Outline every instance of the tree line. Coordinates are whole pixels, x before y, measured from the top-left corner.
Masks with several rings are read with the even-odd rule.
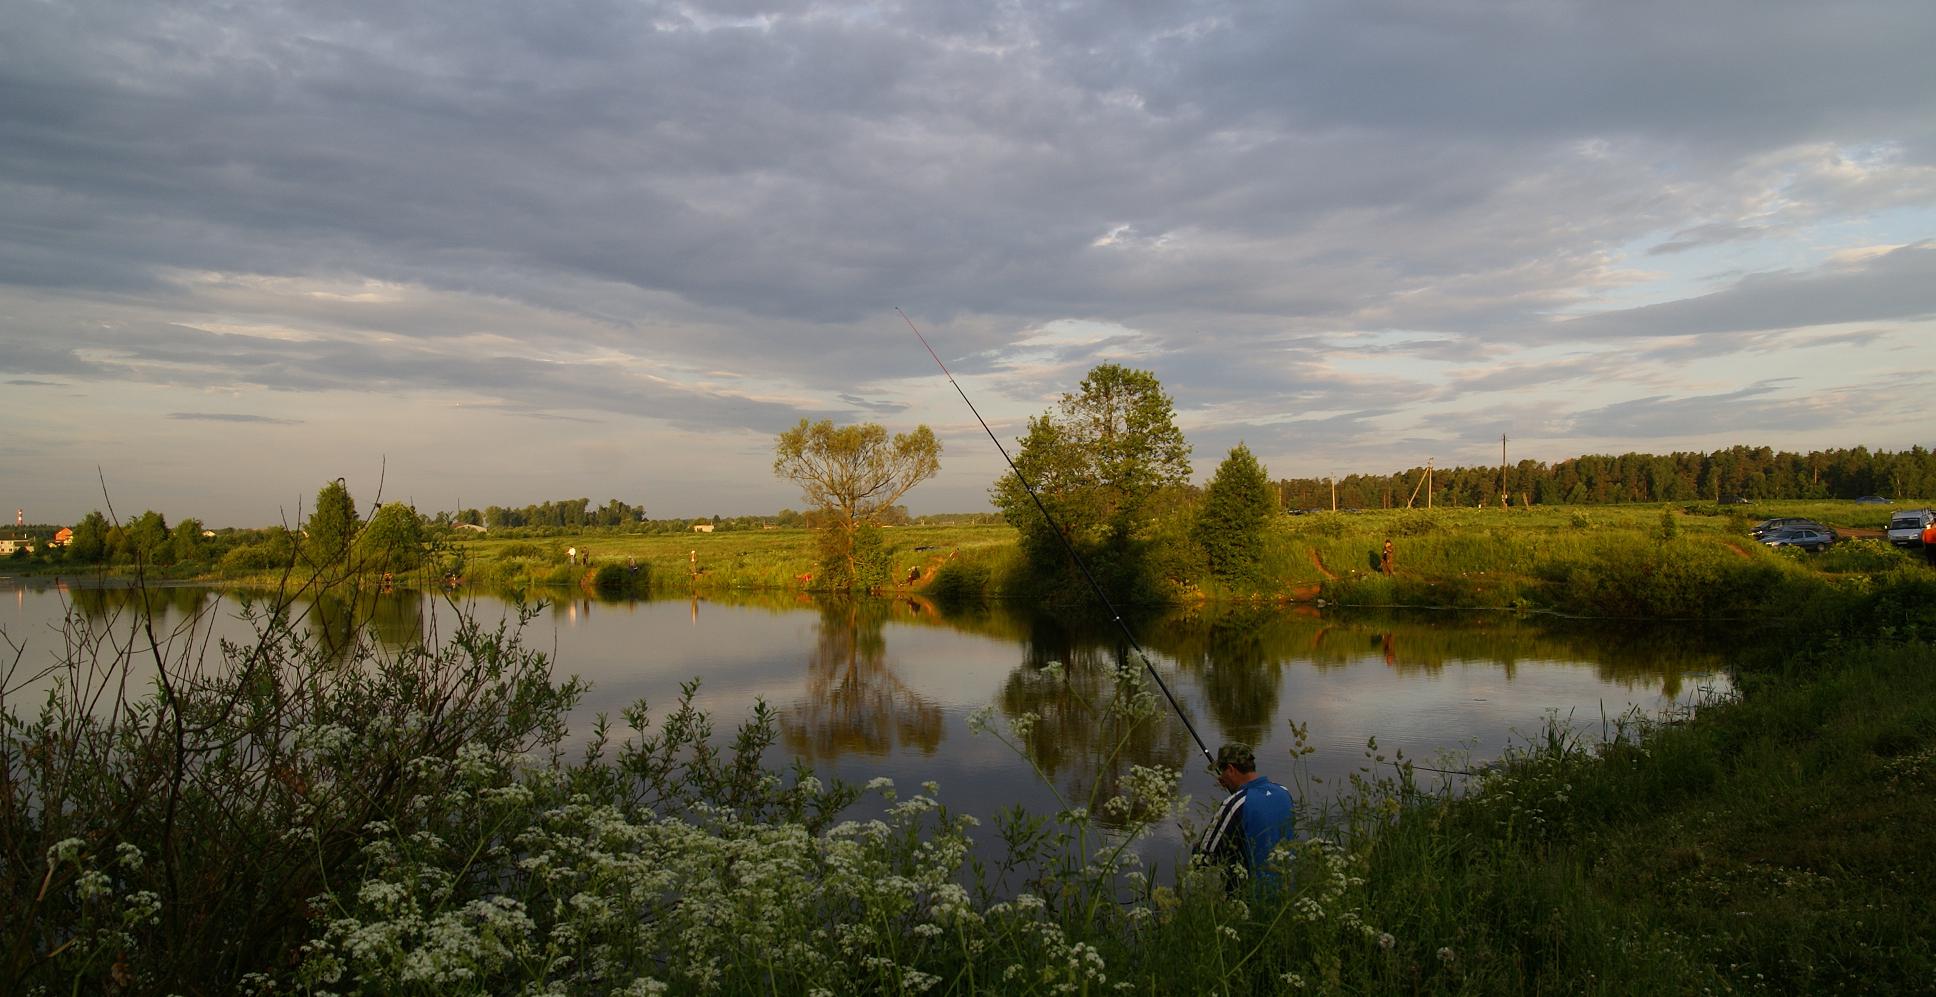
[[[367,517],[360,515],[345,483],[340,478],[320,488],[313,510],[297,530],[277,525],[269,528],[208,530],[198,518],[184,518],[171,528],[162,514],[151,509],[124,523],[114,521],[98,509],[90,511],[77,522],[66,545],[58,547],[42,542],[32,556],[48,564],[96,565],[131,565],[199,571],[214,568],[237,572],[307,568],[315,570],[412,571],[424,565],[430,549],[430,522],[407,503],[395,502],[377,504]]]
[[[1585,455],[1551,463],[1522,459],[1504,469],[1504,491],[1511,504],[1582,505],[1636,502],[1717,501],[1728,499],[1850,499],[1871,495],[1906,498],[1936,495],[1936,454],[1919,445],[1902,452],[1872,451],[1863,446],[1800,453],[1740,445],[1711,452],[1676,452],[1668,454]],[[1499,505],[1503,471],[1497,464],[1430,469],[1420,466],[1391,474],[1354,474],[1335,479],[1337,508],[1374,508],[1435,505]],[[1327,509],[1332,506],[1332,481],[1324,478],[1282,478],[1274,485],[1285,508]]]
[[[483,509],[465,508],[449,519],[458,524],[494,528],[544,526],[580,528],[589,526],[608,527],[637,523],[645,519],[645,509],[614,498],[594,509],[587,497],[530,504],[522,507],[487,506]]]

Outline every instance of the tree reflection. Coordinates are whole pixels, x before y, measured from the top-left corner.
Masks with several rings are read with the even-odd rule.
[[[350,660],[358,642],[366,632],[379,646],[395,651],[421,644],[426,634],[426,595],[412,590],[396,589],[385,591],[362,589],[345,591],[330,590],[318,594],[306,607],[298,608],[311,635],[326,652],[331,660],[342,663]]]
[[[1084,805],[1116,795],[1120,779],[1135,765],[1190,769],[1197,756],[1185,727],[1148,678],[1141,662],[1097,634],[1077,632],[1061,617],[1036,616],[1024,640],[1022,661],[1009,675],[998,695],[998,705],[1011,724],[1024,717],[1034,718],[1022,747],[1031,762],[1048,778],[1056,782],[1072,805]],[[1140,715],[1120,708],[1131,698],[1143,695],[1148,707]],[[1046,669],[1051,661],[1063,664],[1059,678]]]
[[[931,755],[943,736],[943,714],[936,702],[904,685],[889,663],[883,627],[890,618],[908,612],[900,603],[868,599],[834,599],[820,603],[817,639],[808,661],[807,696],[781,712],[783,742],[794,752],[813,761],[832,760],[846,754],[884,755],[897,750],[915,749]]]
[[[214,595],[211,589],[197,587],[74,587],[65,589],[72,610],[91,623],[113,619],[126,612],[147,612],[159,614],[156,621],[164,625],[171,620],[196,618]]]
[[[1215,614],[1201,626],[1186,631],[1197,639],[1177,642],[1183,645],[1170,649],[1182,669],[1197,674],[1207,708],[1225,739],[1255,745],[1265,740],[1277,712],[1283,663],[1292,657],[1296,641],[1292,634],[1302,628],[1271,607],[1247,607],[1239,611]]]

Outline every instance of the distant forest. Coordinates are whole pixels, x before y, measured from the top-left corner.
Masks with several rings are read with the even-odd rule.
[[[633,506],[615,498],[598,507],[592,507],[587,497],[552,501],[518,507],[489,506],[482,510],[471,508],[462,510],[453,518],[455,523],[492,528],[535,526],[569,527],[614,526],[636,523],[645,517],[643,506]]]
[[[784,508],[776,514],[723,517],[717,515],[656,519],[648,518],[644,506],[632,505],[615,498],[600,506],[593,506],[588,498],[547,501],[519,507],[488,506],[482,509],[466,508],[454,514],[440,513],[429,519],[437,525],[452,523],[496,529],[543,528],[569,529],[626,526],[639,533],[675,533],[689,531],[694,523],[709,523],[718,531],[811,526],[812,514]],[[882,521],[890,525],[955,525],[1000,522],[999,514],[992,512],[942,514],[913,517],[904,506],[894,506],[885,512]]]
[[[1871,495],[1893,498],[1936,497],[1936,454],[1919,445],[1903,452],[1871,451],[1864,447],[1802,453],[1738,446],[1709,453],[1587,455],[1552,463],[1524,459],[1505,469],[1505,490],[1512,504],[1587,504],[1744,499],[1850,499]],[[1426,507],[1425,466],[1387,475],[1350,475],[1336,480],[1336,505],[1341,508]],[[1431,473],[1430,504],[1438,506],[1498,505],[1500,500],[1501,466],[1435,468]],[[1278,481],[1279,497],[1285,508],[1329,509],[1333,501],[1329,478],[1297,478]]]
[[[1919,445],[1902,452],[1871,451],[1865,447],[1798,453],[1763,447],[1738,446],[1709,453],[1586,455],[1552,463],[1523,459],[1506,470],[1506,490],[1512,504],[1579,505],[1637,502],[1842,498],[1876,495],[1889,498],[1936,498],[1936,454]],[[469,508],[437,519],[493,528],[534,527],[568,528],[630,526],[642,532],[681,532],[699,517],[662,520],[648,519],[644,507],[613,499],[598,507],[579,497],[516,507]],[[1426,469],[1421,466],[1392,474],[1354,474],[1336,480],[1338,508],[1427,506]],[[1498,505],[1501,467],[1480,465],[1433,469],[1429,504],[1436,506]],[[1286,509],[1328,509],[1332,504],[1331,482],[1323,478],[1288,478],[1277,481],[1280,503]],[[787,508],[775,515],[710,518],[720,530],[805,526],[808,516]],[[890,523],[944,523],[998,521],[994,513],[911,517],[899,506],[887,517]]]

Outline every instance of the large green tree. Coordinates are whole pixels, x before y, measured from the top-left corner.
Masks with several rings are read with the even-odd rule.
[[[202,533],[205,528],[199,519],[191,517],[180,521],[173,529],[170,546],[174,560],[178,562],[195,562],[200,560],[206,547]]]
[[[1188,480],[1190,447],[1175,422],[1173,403],[1152,373],[1106,362],[1089,371],[1076,392],[1064,394],[1055,409],[1033,419],[1015,457],[1016,469],[1035,489],[1050,517],[1105,585],[1126,596],[1143,595],[1145,542],[1155,531],[1154,517],[1167,510],[1163,497],[1181,492]],[[1014,472],[999,478],[990,495],[1008,522],[1018,530],[1024,554],[1035,577],[1054,580],[1057,590],[1068,591],[1069,559],[1055,533]]]
[[[807,502],[816,511],[815,524],[826,532],[821,541],[823,578],[831,587],[845,589],[864,587],[867,580],[879,576],[878,565],[860,563],[855,541],[860,528],[877,523],[910,489],[938,473],[941,444],[925,424],[890,438],[885,428],[872,422],[837,428],[829,419],[815,423],[804,419],[796,427],[779,435],[775,446],[774,474],[798,483]]]
[[[69,557],[79,563],[98,563],[107,557],[107,539],[109,525],[104,515],[99,510],[92,510],[73,526],[73,534],[69,542]]]
[[[354,547],[359,569],[377,571],[412,571],[421,566],[424,560],[425,538],[422,520],[414,509],[400,501],[381,505],[358,535]]]
[[[339,478],[323,486],[318,492],[315,508],[305,525],[304,554],[313,567],[328,568],[341,564],[346,558],[360,524],[353,499],[343,479]]]
[[[169,544],[169,533],[163,514],[148,509],[125,527],[128,546],[135,557],[144,563],[157,564],[171,564],[174,560],[173,551]]]
[[[1228,453],[1206,488],[1193,532],[1213,575],[1226,582],[1239,583],[1255,581],[1261,560],[1265,530],[1275,507],[1274,492],[1266,470],[1242,443]]]

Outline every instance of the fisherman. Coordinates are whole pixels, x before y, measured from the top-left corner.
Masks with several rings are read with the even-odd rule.
[[[1921,534],[1921,541],[1927,564],[1932,567],[1936,567],[1936,519],[1932,519],[1925,527]]]
[[[1384,543],[1381,556],[1381,570],[1384,575],[1391,576],[1394,572],[1394,553],[1392,540],[1388,538]]]
[[[1271,851],[1280,842],[1294,837],[1294,802],[1289,790],[1256,771],[1254,750],[1246,745],[1231,742],[1218,749],[1214,764],[1218,783],[1230,792],[1192,852],[1199,861],[1233,869],[1242,866],[1254,886],[1278,883],[1279,877],[1267,866]]]

